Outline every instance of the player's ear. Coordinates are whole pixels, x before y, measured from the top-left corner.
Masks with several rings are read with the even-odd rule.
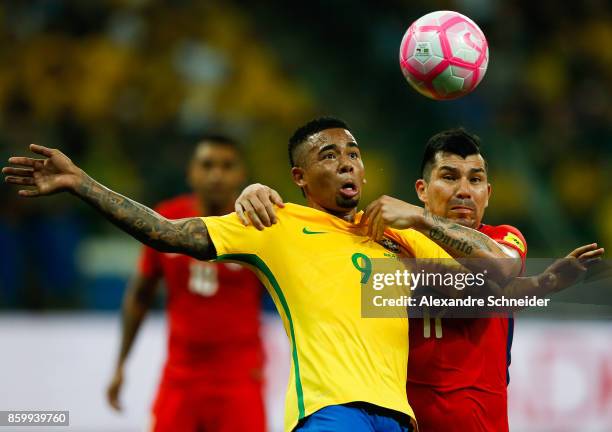
[[[485,203],[485,208],[489,207],[488,206],[489,199],[491,195],[492,189],[492,187],[490,183],[487,183],[487,199]]]
[[[427,188],[427,182],[423,179],[418,179],[415,183],[415,189],[419,200],[425,204],[427,203],[427,196],[426,192]]]
[[[240,184],[242,185],[246,184],[248,179],[246,166],[242,160],[238,160],[238,173],[239,171]]]
[[[291,168],[291,172],[292,178],[294,182],[298,187],[302,188],[304,187],[306,183],[304,177],[304,170],[300,167],[295,166]]]
[[[191,160],[190,161],[187,165],[185,172],[186,178],[186,184],[191,188],[189,189],[193,189],[193,175],[192,175],[194,167],[194,162],[195,161]]]

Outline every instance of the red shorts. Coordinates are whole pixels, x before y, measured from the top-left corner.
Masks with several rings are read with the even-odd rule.
[[[200,384],[172,384],[162,383],[159,389],[154,403],[152,417],[151,432],[172,432],[176,431],[187,432],[206,431],[227,432],[242,431],[265,432],[266,428],[265,413],[261,383],[249,383],[227,387],[213,387]]]

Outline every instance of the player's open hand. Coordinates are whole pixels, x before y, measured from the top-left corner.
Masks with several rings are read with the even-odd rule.
[[[600,261],[602,256],[605,252],[604,248],[599,248],[596,242],[575,249],[565,257],[556,261],[544,271],[540,278],[541,283],[547,292],[557,292],[565,289],[575,284],[578,280],[588,269],[592,265]]]
[[[110,384],[107,389],[107,398],[108,402],[113,409],[117,411],[122,411],[122,407],[119,401],[119,396],[122,388],[123,382],[123,372],[122,368],[118,368],[115,372]]]
[[[18,195],[25,197],[33,197],[52,194],[57,192],[73,190],[77,185],[82,172],[68,157],[58,150],[32,144],[29,149],[34,153],[45,157],[37,159],[28,157],[11,157],[8,161],[12,166],[3,168],[2,172],[5,177],[5,182],[29,187],[18,191]]]
[[[262,230],[266,227],[269,227],[277,221],[274,205],[284,207],[283,201],[279,194],[273,188],[257,183],[246,187],[235,202],[235,210],[242,223],[246,226],[252,223],[258,230]]]
[[[417,220],[423,213],[423,209],[419,207],[389,196],[384,195],[367,206],[360,221],[360,225],[367,226],[367,236],[371,238],[375,241],[379,241],[383,238],[384,230],[388,227],[399,229],[406,229],[414,226]]]

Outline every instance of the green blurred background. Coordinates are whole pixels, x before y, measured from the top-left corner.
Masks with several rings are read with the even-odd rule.
[[[275,187],[289,201],[302,202],[301,194],[290,182],[286,141],[296,127],[315,116],[329,114],[344,118],[352,127],[364,153],[368,183],[363,204],[385,193],[416,203],[414,188],[423,148],[428,136],[448,127],[463,126],[482,137],[494,192],[484,222],[517,225],[528,241],[530,257],[560,257],[579,244],[596,241],[612,249],[612,4],[602,0],[577,2],[539,1],[375,1],[239,2],[118,0],[114,1],[3,1],[0,11],[0,157],[25,153],[30,142],[60,148],[98,180],[129,196],[150,205],[186,190],[184,166],[200,133],[215,131],[227,133],[243,142],[252,180]],[[14,188],[0,186],[0,308],[40,310],[62,308],[116,309],[125,281],[132,271],[138,245],[68,195],[38,200],[17,199]],[[411,22],[426,13],[441,9],[457,10],[478,22],[490,42],[490,60],[487,75],[474,93],[457,101],[435,102],[420,96],[406,84],[398,65],[399,42]]]

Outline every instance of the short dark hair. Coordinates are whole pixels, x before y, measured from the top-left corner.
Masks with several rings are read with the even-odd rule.
[[[443,131],[431,137],[427,142],[421,165],[421,172],[422,178],[426,178],[430,177],[432,165],[434,164],[436,155],[440,152],[446,152],[455,154],[465,159],[469,155],[482,154],[480,150],[480,138],[476,135],[469,133],[463,128],[455,128]]]
[[[297,129],[293,134],[289,140],[288,151],[290,166],[292,167],[296,166],[295,161],[295,153],[298,147],[306,141],[311,136],[324,130],[336,128],[347,129],[350,133],[350,129],[346,122],[337,118],[325,116],[310,121]]]
[[[199,136],[197,143],[199,144],[206,143],[216,145],[222,145],[231,147],[240,152],[240,147],[237,141],[227,135],[219,133],[207,133]]]

